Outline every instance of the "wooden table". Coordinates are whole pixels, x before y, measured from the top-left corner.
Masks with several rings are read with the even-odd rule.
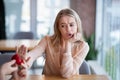
[[[31,75],[29,79],[30,80],[110,80],[106,77],[108,76],[102,75],[78,75],[71,77],[73,78],[66,79],[61,77],[53,76],[47,76],[41,75],[43,76],[37,75]]]
[[[109,80],[107,76],[103,75],[77,75],[72,77],[68,79],[63,78],[61,77],[55,76],[51,76],[37,75],[31,75],[26,79],[22,79],[25,80]],[[7,80],[9,78],[5,79]]]
[[[14,47],[18,46],[22,45],[22,44],[28,47],[28,50],[30,50],[36,46],[40,40],[34,40],[25,39],[21,40],[0,40],[0,52],[8,52],[15,51],[17,49]]]

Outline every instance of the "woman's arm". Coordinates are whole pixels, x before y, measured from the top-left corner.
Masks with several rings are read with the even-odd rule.
[[[71,53],[70,48],[66,51],[67,52],[63,54],[63,57],[61,67],[61,75],[66,78],[70,77],[76,74],[77,74],[77,73],[79,70],[80,66],[85,58],[89,50],[89,47],[87,43],[86,42],[82,42],[81,47],[79,47],[79,50],[75,56],[76,57],[72,57]],[[70,46],[71,45],[67,46],[70,47]]]
[[[30,51],[26,54],[26,55],[28,59],[30,56],[30,60],[26,63],[31,67],[32,63],[39,57],[44,53],[47,45],[46,37],[44,37],[34,49]]]
[[[47,45],[46,37],[45,37],[38,43],[39,44],[35,46],[35,48],[28,52],[27,51],[27,47],[23,45],[20,46],[20,48],[17,48],[16,52],[26,63],[29,68],[31,67],[33,63],[38,57],[42,55],[43,51],[44,52]]]
[[[45,50],[47,45],[46,37],[44,37],[35,48],[27,53],[27,49],[23,44],[19,49],[18,48],[16,52],[17,52],[24,61],[22,64],[21,66],[20,64],[21,67],[18,71],[13,73],[13,77],[11,78],[15,79],[19,77],[20,78],[26,78],[27,76],[27,70],[31,67],[33,63],[38,57],[42,55],[42,54]]]

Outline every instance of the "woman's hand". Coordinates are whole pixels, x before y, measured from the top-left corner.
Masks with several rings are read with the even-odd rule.
[[[26,59],[26,55],[28,50],[26,46],[22,45],[18,48],[17,46],[16,49],[17,47],[16,52],[21,58],[21,59],[25,60]]]
[[[68,41],[72,42],[76,42],[79,41],[83,39],[82,36],[82,34],[80,33],[75,33],[77,34],[73,34],[73,37]]]
[[[27,63],[25,64],[29,67],[29,65],[27,65],[28,60],[29,62],[30,57],[27,57],[26,55],[28,50],[26,46],[22,45],[18,48],[17,46],[16,53],[17,54],[18,54],[23,61],[23,63]]]
[[[18,48],[17,46],[16,52],[17,56],[18,54],[21,60],[22,59],[23,62],[19,65],[17,63],[18,67],[18,71],[17,71],[13,73],[13,77],[12,78],[16,80],[19,80],[19,77],[21,79],[22,78],[26,78],[27,76],[27,72],[29,68],[29,65],[27,63],[30,59],[31,58],[26,56],[27,52],[27,47],[23,45],[22,45]]]
[[[74,43],[83,39],[81,33],[75,33],[77,34],[73,34],[73,36],[68,40],[63,41],[65,42],[65,52],[70,53],[72,48],[72,43]]]

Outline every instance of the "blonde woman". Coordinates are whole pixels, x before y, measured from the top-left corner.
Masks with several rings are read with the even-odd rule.
[[[35,60],[43,54],[45,54],[45,62],[44,69],[43,71],[44,75],[49,75],[61,76],[65,78],[68,78],[73,76],[74,75],[78,75],[79,73],[79,69],[89,50],[89,46],[88,45],[84,40],[82,34],[82,28],[81,21],[78,15],[74,10],[70,9],[62,9],[58,14],[55,20],[54,27],[54,34],[51,36],[45,36],[34,49],[28,52],[27,53],[27,48],[25,46],[21,46],[18,50],[18,52],[24,59],[29,58],[30,58],[27,62],[28,67],[30,67]],[[23,74],[25,75],[25,73],[21,73],[19,76],[21,76]],[[22,70],[20,71],[22,72]]]

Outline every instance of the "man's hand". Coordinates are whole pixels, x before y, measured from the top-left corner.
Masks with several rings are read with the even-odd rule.
[[[1,74],[6,75],[11,74],[13,72],[18,70],[18,66],[12,66],[17,62],[14,60],[11,61],[6,63],[1,66]]]

